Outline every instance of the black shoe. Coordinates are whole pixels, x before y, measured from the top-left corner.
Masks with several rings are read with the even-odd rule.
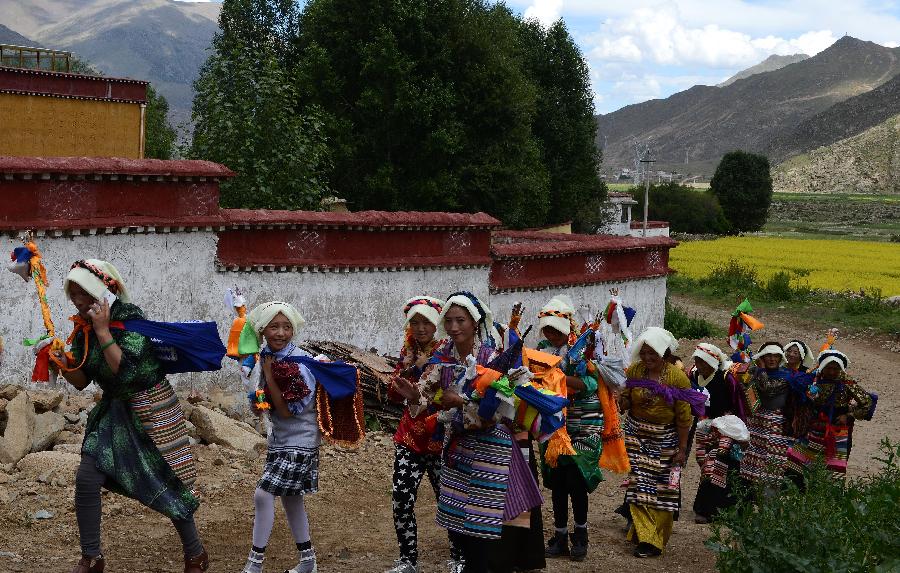
[[[568,556],[570,555],[568,540],[568,533],[557,533],[548,541],[545,553],[545,557],[551,557],[549,558]]]
[[[648,543],[641,542],[634,551],[633,555],[638,558],[657,557],[661,555],[662,551],[656,547]]]
[[[586,558],[588,546],[588,536],[586,527],[575,527],[574,532],[572,535],[572,545],[570,555],[571,560],[579,562],[584,560]]]

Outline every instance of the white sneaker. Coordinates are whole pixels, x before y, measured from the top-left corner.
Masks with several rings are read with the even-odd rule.
[[[414,565],[402,559],[397,559],[391,569],[385,571],[384,573],[421,573],[421,569],[418,565]]]
[[[463,573],[465,565],[463,561],[449,560],[447,563],[449,573]]]

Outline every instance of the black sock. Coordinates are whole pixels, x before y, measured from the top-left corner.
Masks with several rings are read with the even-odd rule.
[[[311,540],[304,542],[300,543],[300,542],[296,543],[296,548],[300,551],[308,550],[312,548]]]
[[[256,546],[252,546],[252,550],[255,552],[260,553],[264,553],[266,549],[266,547],[264,547],[260,548]]]

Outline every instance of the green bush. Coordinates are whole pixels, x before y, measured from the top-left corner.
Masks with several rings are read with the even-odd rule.
[[[887,306],[884,302],[881,289],[872,287],[869,291],[861,290],[858,295],[854,294],[848,297],[844,306],[844,310],[849,314],[858,315],[878,312],[884,310],[890,310],[885,308]]]
[[[733,258],[714,267],[703,281],[713,289],[717,295],[734,294],[747,296],[758,288],[758,277],[755,269],[742,263]]]
[[[779,271],[769,278],[766,282],[764,287],[767,294],[772,300],[779,301],[788,301],[793,299],[795,294],[791,284],[791,274],[785,271]]]
[[[707,544],[717,555],[716,565],[718,570],[736,573],[779,572],[884,572],[900,570],[900,467],[900,446],[885,439],[881,443],[882,457],[876,459],[883,465],[879,473],[859,479],[839,480],[821,465],[812,468],[806,475],[804,491],[792,484],[785,484],[783,493],[768,498],[759,505],[751,504],[747,495],[734,507],[719,514],[712,526],[712,534]]]
[[[741,151],[735,151],[724,154],[710,183],[710,190],[718,199],[734,232],[760,231],[766,222],[773,193],[773,186],[768,158],[762,155]]]
[[[679,308],[670,304],[668,297],[665,301],[665,307],[664,328],[669,331],[677,338],[684,338],[693,339],[708,338],[715,335],[715,328],[708,322],[697,316],[690,316],[685,312]]]
[[[701,234],[725,234],[729,232],[730,226],[717,198],[707,190],[700,190],[674,183],[650,185],[649,195],[650,197],[648,218],[652,220],[660,220],[669,222],[671,232],[678,233]],[[638,214],[637,219],[642,219],[644,195],[645,191],[643,187],[633,187],[630,193],[638,203],[632,212]]]

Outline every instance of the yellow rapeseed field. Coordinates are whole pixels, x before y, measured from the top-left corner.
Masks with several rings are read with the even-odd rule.
[[[765,280],[778,271],[786,271],[812,288],[838,292],[852,290],[880,288],[883,296],[900,295],[900,244],[894,243],[839,240],[800,239],[746,236],[742,237],[727,237],[709,241],[684,242],[671,251],[669,265],[685,276],[691,278],[704,278],[717,265],[733,258],[756,270],[760,280]]]

